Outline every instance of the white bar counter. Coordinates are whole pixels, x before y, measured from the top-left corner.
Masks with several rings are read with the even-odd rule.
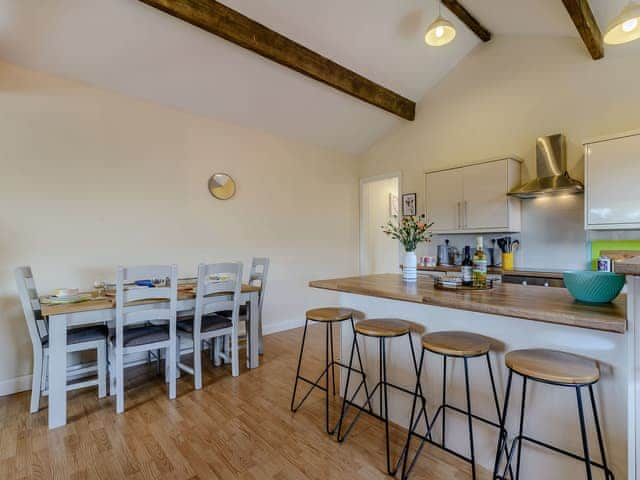
[[[423,333],[447,330],[463,330],[493,338],[491,359],[495,373],[501,406],[504,398],[507,370],[504,365],[504,354],[512,350],[528,348],[546,348],[566,351],[598,360],[602,379],[594,386],[609,464],[617,479],[635,479],[635,423],[626,424],[633,420],[633,408],[627,409],[636,379],[629,368],[630,360],[637,366],[637,357],[627,353],[628,342],[633,343],[634,334],[633,325],[627,332],[627,301],[638,308],[640,303],[632,293],[627,300],[623,294],[615,302],[601,307],[576,303],[565,289],[515,285],[501,285],[488,292],[460,292],[436,290],[431,279],[419,277],[416,283],[404,283],[400,274],[385,274],[310,282],[311,287],[340,292],[340,305],[360,311],[368,318],[400,318],[416,324],[412,338],[419,361],[420,338]],[[528,381],[524,433],[581,455],[582,450],[575,390]],[[524,443],[521,478],[568,479],[585,478],[584,463]],[[469,364],[473,413],[497,421],[486,363],[480,359],[470,359]],[[388,380],[413,390],[415,381],[406,336],[388,340]],[[422,380],[431,416],[441,400],[442,357],[426,353]],[[478,465],[492,471],[497,443],[497,430],[480,422],[473,422]],[[469,456],[467,418],[450,411],[447,415],[447,446],[465,455]],[[454,405],[465,408],[463,361],[449,358],[447,399]],[[389,403],[392,421],[404,427],[408,425],[411,402],[405,394],[390,390]],[[362,337],[361,347],[370,385],[377,383],[378,362],[377,341]],[[520,376],[514,375],[507,428],[511,439],[517,431],[522,385]],[[590,452],[593,460],[600,461],[591,407],[585,402],[585,412],[589,433]],[[341,356],[348,361],[352,339],[351,329],[344,322],[341,337]],[[357,427],[346,441],[358,442]],[[435,440],[440,438],[440,421],[434,429]],[[600,469],[594,468],[594,478],[603,478]],[[640,277],[630,285],[640,290]]]

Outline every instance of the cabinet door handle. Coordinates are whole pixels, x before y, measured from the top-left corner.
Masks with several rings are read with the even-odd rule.
[[[462,225],[461,205],[461,202],[457,202],[457,225],[458,229],[460,229]]]
[[[468,226],[468,202],[466,201],[464,201],[464,227],[467,228]]]

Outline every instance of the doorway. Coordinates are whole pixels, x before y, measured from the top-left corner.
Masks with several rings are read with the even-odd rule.
[[[361,179],[360,184],[360,243],[359,254],[360,275],[383,273],[398,273],[400,264],[400,249],[397,241],[384,234],[381,228],[385,224],[399,214],[399,194],[401,177],[399,173],[395,173]]]

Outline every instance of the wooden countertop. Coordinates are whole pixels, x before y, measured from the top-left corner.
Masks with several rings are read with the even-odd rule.
[[[631,275],[640,275],[640,257],[628,258],[630,259],[616,260],[615,263],[615,272],[617,273]]]
[[[626,329],[626,295],[621,295],[612,304],[598,305],[589,305],[576,302],[566,289],[502,284],[489,291],[467,292],[446,291],[435,289],[432,278],[419,277],[416,283],[405,283],[400,274],[381,274],[346,278],[314,281],[309,283],[310,287],[370,296],[497,315],[618,333],[624,333]]]

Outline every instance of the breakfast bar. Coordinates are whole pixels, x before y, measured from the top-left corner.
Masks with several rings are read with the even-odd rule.
[[[501,404],[504,399],[507,374],[503,355],[512,350],[540,348],[565,351],[595,360],[601,372],[601,379],[594,387],[607,450],[609,467],[617,478],[626,478],[633,453],[631,425],[627,426],[628,384],[636,382],[628,366],[627,343],[627,297],[623,294],[610,304],[593,305],[576,302],[566,289],[497,284],[492,290],[467,292],[436,289],[432,279],[420,276],[416,282],[405,282],[400,274],[380,274],[347,278],[312,281],[310,287],[339,293],[340,305],[359,311],[367,318],[398,318],[410,322],[416,352],[421,335],[439,331],[465,331],[487,337],[491,344],[491,361],[497,373],[497,387]],[[571,391],[535,382],[527,392],[527,420],[524,428],[528,435],[579,453],[582,448],[575,396]],[[580,478],[584,473],[584,464],[554,455],[545,450],[527,445],[521,472],[524,478]],[[406,341],[391,342],[388,351],[387,367],[391,381],[412,390],[416,380]],[[474,414],[497,421],[485,364],[483,369],[471,362],[470,367],[470,385],[474,403]],[[429,412],[433,412],[439,404],[442,381],[441,360],[427,353],[421,378]],[[496,430],[479,422],[474,427],[476,462],[489,471],[493,469],[497,442]],[[447,445],[465,455],[470,454],[465,415],[447,415]],[[447,375],[448,393],[451,403],[465,409],[462,362],[452,359]],[[390,416],[394,423],[408,427],[412,398],[395,391],[389,398]],[[365,368],[372,384],[377,381],[378,361],[374,342],[364,338],[360,343]],[[517,407],[520,403],[520,383],[515,381],[510,403],[515,405],[506,425],[509,439],[518,431]],[[353,336],[351,328],[342,328],[342,358],[349,358]],[[596,432],[591,422],[587,428],[594,461],[600,461],[596,446]],[[433,433],[438,437],[440,427],[436,424]],[[587,409],[587,418],[591,421],[591,410]]]

